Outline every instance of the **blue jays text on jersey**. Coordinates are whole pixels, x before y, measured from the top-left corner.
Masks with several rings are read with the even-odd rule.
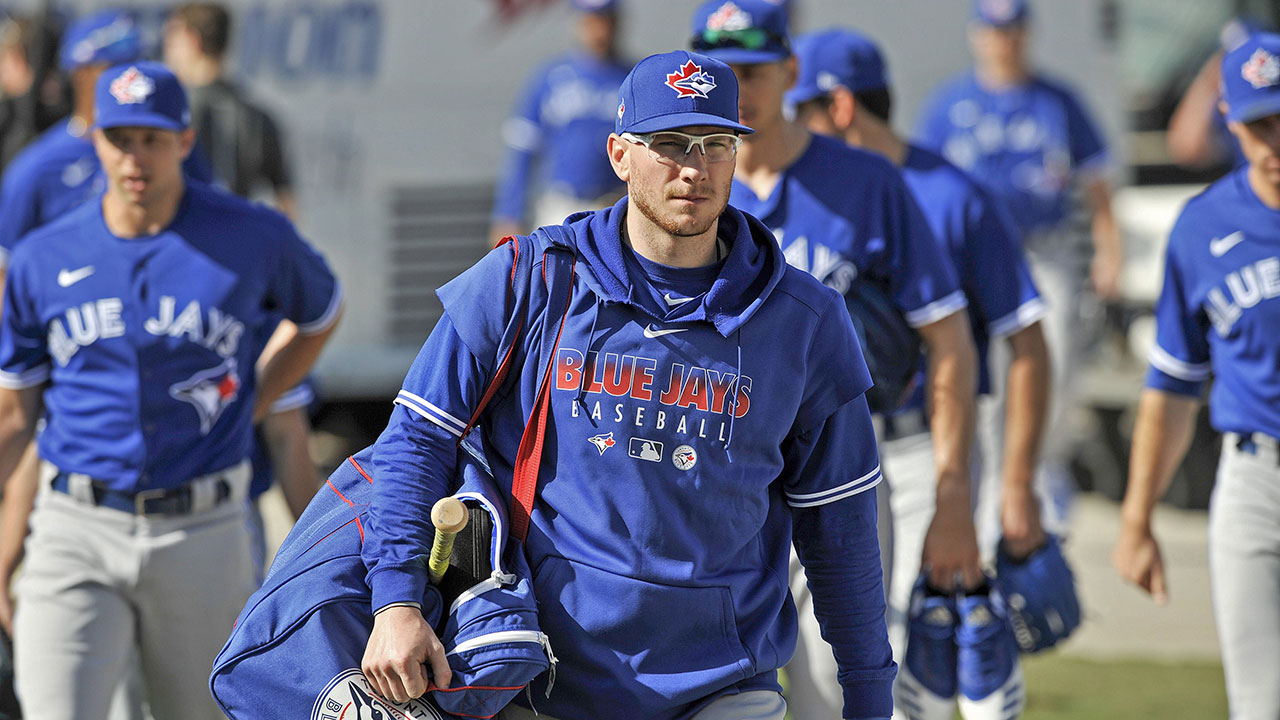
[[[614,60],[603,60],[583,52],[574,52],[556,59],[537,71],[512,117],[504,123],[503,134],[508,152],[496,194],[493,215],[498,218],[517,221],[524,216],[530,188],[549,189],[570,197],[593,200],[614,192],[621,192],[622,186],[602,150],[616,119],[618,89],[631,67]]]
[[[513,276],[511,251],[504,245],[439,291],[446,312],[407,375],[391,423],[375,447],[375,497],[364,551],[375,606],[424,598],[427,585],[421,557],[430,543],[429,509],[446,491],[456,440],[499,360],[498,352],[515,327],[524,328],[512,363],[521,370],[487,407],[481,426],[497,482],[509,493],[516,448],[536,397],[540,368],[551,367],[550,416],[538,492],[526,547],[540,604],[539,624],[554,641],[560,664],[553,692],[537,709],[570,717],[608,697],[618,701],[618,718],[687,718],[719,694],[777,687],[775,670],[789,659],[795,644],[796,618],[786,580],[794,512],[842,507],[841,528],[858,528],[840,552],[816,552],[816,592],[837,592],[851,613],[830,636],[846,660],[851,694],[886,699],[893,672],[883,629],[883,603],[871,492],[880,479],[878,456],[863,393],[870,383],[847,312],[839,296],[787,265],[767,228],[730,207],[719,221],[728,256],[708,268],[661,268],[623,246],[618,230],[627,210],[626,198],[610,209],[571,216],[567,225],[578,258],[572,295],[555,358],[538,358],[542,322],[560,322],[533,302],[529,317],[510,318],[490,290]],[[522,253],[549,241],[540,234],[518,241]],[[532,286],[546,298],[537,266]]]
[[[916,127],[916,139],[921,145],[942,153],[945,157],[979,181],[1004,204],[1026,241],[1035,233],[1051,229],[1066,219],[1073,180],[1082,172],[1102,171],[1108,160],[1108,153],[1101,135],[1072,92],[1056,83],[1038,76],[1019,86],[994,91],[983,87],[972,70],[942,86],[927,103]]]
[[[101,202],[90,202],[34,232],[12,255],[0,337],[0,384],[17,390],[52,381],[44,392],[47,425],[39,440],[41,456],[65,471],[83,473],[124,492],[171,487],[242,460],[249,451],[255,361],[259,348],[246,336],[283,313],[308,334],[326,329],[335,320],[341,297],[337,281],[323,261],[278,213],[190,181],[173,222],[158,235],[126,239],[112,235],[103,220]]]
[[[843,294],[857,277],[864,277],[887,286],[895,302],[913,327],[928,325],[966,307],[967,303],[952,265],[938,247],[927,222],[897,169],[882,157],[815,134],[803,154],[785,171],[768,197],[762,198],[735,179],[730,204],[760,219],[777,236],[788,262]]]
[[[1280,324],[1280,212],[1264,206],[1249,185],[1247,164],[1221,179],[1187,203],[1169,236],[1162,292],[1156,307],[1157,337],[1151,352],[1147,386],[1197,397],[1211,374],[1214,380],[1209,399],[1212,425],[1219,431],[1246,434],[1258,432],[1280,438],[1280,337],[1275,330]]]

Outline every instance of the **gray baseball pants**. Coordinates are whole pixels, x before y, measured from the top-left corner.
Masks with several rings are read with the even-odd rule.
[[[244,493],[249,478],[246,464],[232,498],[203,512],[179,516],[142,516],[90,505],[42,485],[26,545],[26,560],[18,583],[15,625],[15,683],[26,717],[38,720],[98,720],[106,717],[113,693],[127,670],[134,647],[140,657],[151,711],[156,720],[220,720],[224,717],[207,690],[213,658],[222,647],[243,605],[256,586],[246,527]]]
[[[1274,720],[1280,717],[1280,460],[1275,441],[1259,442],[1255,453],[1238,450],[1239,435],[1225,434],[1216,481],[1211,498],[1209,521],[1210,570],[1215,618],[1221,647],[1231,719],[1236,720]]]

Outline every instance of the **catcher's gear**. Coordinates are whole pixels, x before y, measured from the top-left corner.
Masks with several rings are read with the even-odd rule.
[[[1020,649],[1025,653],[1034,653],[1053,646],[1070,635],[1080,623],[1081,613],[1072,573],[1056,537],[1048,534],[1046,543],[1025,559],[1015,559],[1008,554],[1002,541],[997,554],[997,578],[1008,604],[1009,613]]]
[[[919,335],[908,323],[885,289],[875,282],[859,279],[854,281],[845,295],[846,304],[852,319],[874,385],[866,394],[869,407],[873,413],[888,413],[900,407],[913,392],[921,362],[921,341]]]

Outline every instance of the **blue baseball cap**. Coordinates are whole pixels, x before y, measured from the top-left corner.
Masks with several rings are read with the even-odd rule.
[[[572,6],[577,10],[584,13],[607,14],[615,12],[618,4],[618,0],[570,0]]]
[[[155,128],[180,131],[190,125],[190,113],[186,94],[175,75],[165,66],[157,62],[142,61],[112,66],[98,78],[95,94],[95,126],[103,129],[123,126]]]
[[[1028,18],[1030,9],[1028,0],[975,0],[970,18],[979,24],[996,27],[1002,27],[1023,24]]]
[[[65,32],[60,51],[60,66],[63,71],[70,71],[86,65],[113,65],[139,59],[143,55],[140,33],[134,18],[126,12],[108,10],[89,15],[74,22]]]
[[[768,63],[786,59],[791,53],[788,37],[788,15],[786,3],[763,0],[710,0],[699,7],[693,16],[691,45],[693,50],[727,63],[744,64]]]
[[[689,126],[713,126],[750,134],[752,129],[738,122],[738,84],[735,75],[727,65],[713,58],[686,51],[674,51],[648,57],[638,63],[624,79],[619,90],[619,102],[615,132],[649,133]]]
[[[1227,121],[1248,122],[1271,115],[1280,113],[1280,35],[1273,33],[1254,33],[1246,38],[1240,45],[1226,54],[1222,61],[1222,98],[1228,106],[1226,117]]]
[[[834,28],[796,36],[793,47],[799,65],[797,82],[786,96],[787,104],[796,105],[823,96],[835,87],[843,87],[854,93],[880,89],[888,87],[884,60],[878,48],[870,38],[848,29]]]

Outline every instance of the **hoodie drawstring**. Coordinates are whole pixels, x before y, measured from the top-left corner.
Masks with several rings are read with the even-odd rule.
[[[594,374],[594,363],[589,362],[591,355],[599,314],[604,300],[596,295],[595,310],[584,354],[583,375],[576,401],[584,411],[588,409],[585,402],[586,388],[590,383],[592,378],[587,375],[588,371]],[[595,423],[588,412],[587,417],[595,427]]]
[[[734,332],[737,355],[737,364],[735,376],[728,434],[724,444],[724,449],[729,463],[733,463],[730,448],[732,442],[734,425],[738,401],[738,396],[741,386],[742,356],[741,348],[740,327]]]

